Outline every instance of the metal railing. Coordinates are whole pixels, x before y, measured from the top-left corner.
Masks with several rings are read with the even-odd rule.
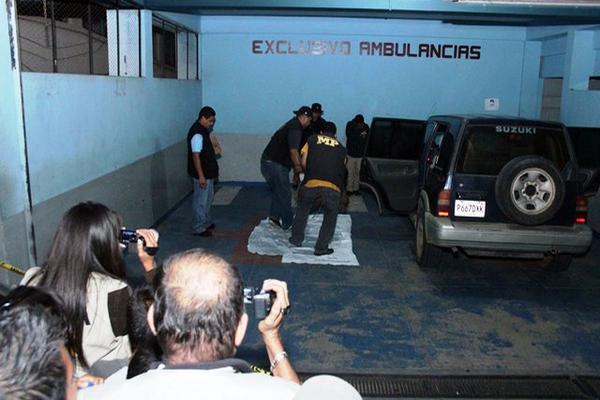
[[[120,31],[119,16],[121,10],[137,10],[137,57],[141,61],[141,16],[139,7],[134,4],[121,0],[60,1],[56,0],[17,0],[18,29],[22,71],[105,75],[109,74],[109,59],[119,60],[121,42],[117,39]],[[116,30],[117,40],[109,44],[109,32],[108,12],[116,10]],[[120,63],[116,62],[116,75],[121,75]],[[141,76],[141,62],[138,62],[137,76]]]

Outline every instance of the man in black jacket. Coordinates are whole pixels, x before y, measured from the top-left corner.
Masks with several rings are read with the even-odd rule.
[[[325,127],[325,123],[329,122],[322,117],[324,113],[321,103],[313,103],[311,107],[312,115],[312,120],[310,125],[305,131],[305,137],[306,139],[311,136],[315,134],[320,134]]]
[[[334,235],[340,201],[341,191],[344,184],[346,151],[340,142],[335,138],[336,128],[332,122],[327,122],[321,134],[311,136],[302,149],[302,162],[306,172],[298,197],[298,205],[292,228],[292,235],[289,242],[297,247],[301,246],[304,239],[305,230],[309,213],[313,206],[321,206],[324,212],[323,220],[315,247],[314,254],[318,256],[331,254],[335,251],[328,247]]]
[[[303,131],[309,124],[311,120],[311,109],[305,105],[294,111],[295,116],[280,127],[270,140],[261,157],[261,172],[272,192],[272,200],[269,218],[272,224],[280,227],[286,230],[290,228],[293,218],[291,203],[292,194],[289,174],[292,167],[295,175],[302,172],[302,168],[299,151]]]
[[[192,178],[194,187],[193,194],[193,206],[194,218],[193,227],[194,235],[201,236],[211,236],[215,226],[210,217],[210,210],[214,197],[214,181],[218,178],[219,170],[213,145],[210,138],[210,134],[216,121],[216,112],[212,107],[206,106],[200,110],[198,119],[190,128],[187,136],[188,158],[188,165],[187,167],[188,175]]]

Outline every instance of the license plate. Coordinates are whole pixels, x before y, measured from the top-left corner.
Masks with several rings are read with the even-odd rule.
[[[485,215],[485,210],[486,202],[484,201],[460,200],[456,200],[455,203],[454,215],[458,217],[472,217],[483,218]]]

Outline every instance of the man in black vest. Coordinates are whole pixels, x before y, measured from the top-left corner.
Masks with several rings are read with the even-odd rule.
[[[261,157],[261,172],[272,192],[272,200],[269,219],[272,224],[287,230],[291,226],[293,219],[293,214],[291,206],[291,189],[289,173],[292,167],[296,175],[303,171],[299,151],[303,131],[311,122],[311,109],[305,105],[293,112],[297,115],[285,123],[271,138]]]
[[[188,173],[193,180],[194,189],[193,192],[193,208],[194,218],[193,225],[194,235],[203,236],[211,236],[215,226],[210,217],[210,208],[212,204],[214,196],[214,180],[218,178],[219,170],[213,145],[210,138],[210,134],[216,121],[216,112],[212,107],[206,106],[200,110],[198,119],[190,128],[187,136],[188,158]]]
[[[336,138],[336,126],[331,122],[327,122],[321,134],[310,136],[302,151],[302,162],[305,169],[305,176],[298,197],[298,205],[292,228],[292,235],[289,242],[297,247],[301,246],[304,239],[305,230],[309,213],[313,206],[321,206],[324,212],[323,220],[315,247],[314,254],[318,256],[331,254],[335,251],[328,247],[334,235],[341,195],[341,190],[344,184],[345,170],[346,150]]]

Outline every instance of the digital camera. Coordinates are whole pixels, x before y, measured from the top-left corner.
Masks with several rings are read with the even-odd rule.
[[[123,228],[123,229],[120,230],[119,240],[122,244],[127,245],[130,243],[137,243],[138,239],[141,237],[136,231]],[[145,239],[142,238],[145,243]]]
[[[120,230],[119,240],[124,246],[128,246],[129,243],[137,243],[138,239],[142,241],[144,250],[147,254],[151,255],[155,255],[158,250],[158,247],[147,247],[145,238],[141,235],[140,235],[134,230],[124,228]]]
[[[253,304],[255,319],[261,320],[265,318],[269,313],[274,300],[275,300],[275,292],[271,291],[265,292],[261,292],[256,288],[244,288],[244,304]]]

